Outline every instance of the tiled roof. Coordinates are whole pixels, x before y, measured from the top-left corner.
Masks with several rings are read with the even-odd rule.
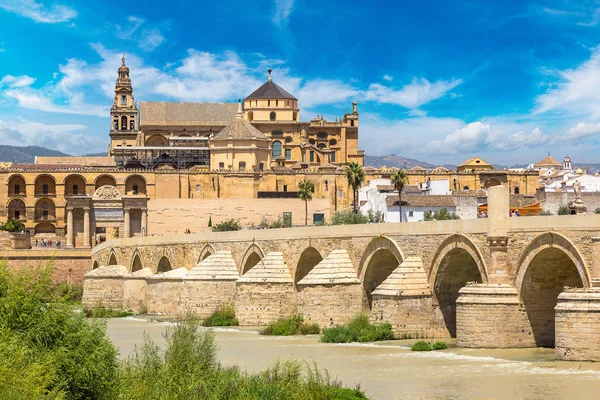
[[[476,197],[487,197],[487,194],[485,190],[455,190],[457,191],[453,191],[452,195],[455,196]]]
[[[91,271],[85,274],[85,278],[90,278],[111,277],[117,277],[127,275],[128,271],[127,267],[120,265],[111,265],[107,266],[102,266]]]
[[[405,185],[403,189],[403,193],[422,193],[422,191],[419,187],[418,185]],[[377,190],[380,191],[394,191],[396,190],[394,186],[395,185],[377,185]]]
[[[246,99],[288,99],[297,100],[296,98],[285,90],[275,83],[271,81],[267,81],[261,86],[248,96],[247,95]]]
[[[475,164],[489,166],[490,164],[478,157],[474,157],[467,160],[458,166],[459,167],[468,166],[473,165],[473,162],[477,160],[481,161],[480,162]]]
[[[238,283],[287,283],[294,284],[286,263],[285,262],[282,252],[269,252],[264,258],[237,280]]]
[[[536,197],[535,196],[531,196],[519,194],[511,194],[510,197],[510,206],[519,208],[528,206],[534,204],[538,203],[538,201]]]
[[[236,280],[240,277],[234,260],[230,251],[217,251],[199,263],[187,274],[186,279],[209,280]]]
[[[129,278],[140,278],[153,276],[153,272],[152,271],[148,266],[137,271],[131,273],[126,276]]]
[[[113,157],[91,157],[87,156],[65,157],[66,156],[58,157],[40,156],[36,156],[35,163],[40,165],[43,164],[50,164],[73,165],[79,165],[89,167],[115,167],[116,165],[115,161]]]
[[[298,282],[298,285],[315,285],[338,284],[361,284],[356,275],[356,271],[353,266],[350,258],[346,250],[334,250],[324,259],[315,266],[303,279]]]
[[[548,154],[548,155],[533,166],[537,167],[562,167],[562,164]]]
[[[428,283],[426,274],[420,257],[408,257],[373,291],[373,295],[396,296],[424,296],[431,295],[431,290]]]
[[[161,273],[155,275],[149,278],[152,279],[177,279],[184,278],[189,272],[188,268],[182,267],[180,268],[174,269]]]
[[[64,169],[82,169],[84,166],[77,164],[16,164],[11,167],[15,169],[30,170],[43,170]]]
[[[322,169],[330,169],[332,170],[337,169],[337,166],[334,165],[330,163],[325,163],[325,164],[317,168]]]
[[[407,196],[402,198],[402,206],[417,207],[455,207],[456,205],[454,201],[451,196],[445,195],[426,195],[422,196]],[[398,204],[398,197],[394,195],[386,197],[386,206],[394,206]]]
[[[170,102],[140,102],[140,126],[153,125],[166,126],[175,124],[180,125],[226,125],[235,118],[238,107],[237,103],[204,103]]]
[[[253,139],[258,140],[265,140],[269,141],[270,139],[251,124],[247,121],[243,119],[236,118],[213,137],[213,140],[221,140],[236,139],[249,140]]]

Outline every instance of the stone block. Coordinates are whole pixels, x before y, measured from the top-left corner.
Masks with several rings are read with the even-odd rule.
[[[555,308],[555,351],[557,359],[576,361],[600,361],[600,288],[591,288],[589,289],[572,289],[564,291],[559,295],[557,304]]]

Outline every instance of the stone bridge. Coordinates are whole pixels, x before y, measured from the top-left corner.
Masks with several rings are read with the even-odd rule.
[[[389,224],[349,225],[130,238],[105,242],[92,251],[93,270],[86,276],[84,301],[91,305],[100,302],[112,307],[145,308],[152,313],[178,314],[193,311],[205,316],[226,301],[234,303],[240,322],[247,325],[264,324],[296,311],[325,327],[345,322],[357,312],[367,312],[374,321],[391,323],[398,337],[456,337],[458,345],[469,347],[557,347],[557,356],[567,359],[600,359],[600,296],[592,287],[600,277],[600,215],[508,217],[508,188],[498,186],[489,189],[489,218],[482,219]],[[592,330],[593,336],[582,338],[582,323]]]

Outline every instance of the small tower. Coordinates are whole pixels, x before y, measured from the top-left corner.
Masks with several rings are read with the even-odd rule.
[[[244,107],[246,120],[253,122],[278,122],[282,121],[289,122],[299,122],[299,117],[298,100],[292,95],[273,81],[271,76],[272,70],[268,68],[268,79],[265,83],[244,99]]]
[[[112,107],[110,112],[111,116],[111,125],[110,132],[111,142],[109,155],[113,156],[113,148],[134,144],[137,138],[138,126],[138,108],[134,101],[133,92],[130,76],[130,70],[125,63],[125,56],[123,55],[122,60],[122,64],[119,68],[115,88],[115,95]]]
[[[572,166],[570,157],[568,155],[564,157],[563,162],[563,170],[570,171],[572,170]]]

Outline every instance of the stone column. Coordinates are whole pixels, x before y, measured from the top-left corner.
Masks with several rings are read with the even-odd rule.
[[[70,248],[74,247],[74,234],[73,213],[73,209],[71,208],[67,208],[67,241],[66,246]]]
[[[142,211],[141,218],[141,224],[142,236],[146,236],[148,235],[147,228],[147,209],[143,209]]]
[[[556,316],[555,323],[555,354],[557,359],[577,361],[600,361],[600,317],[600,289],[596,288],[568,289],[560,294],[555,309]]]
[[[592,287],[600,287],[600,236],[591,237],[592,245],[592,258],[591,273]]]
[[[124,220],[124,235],[122,235],[126,238],[129,238],[130,236],[130,209],[125,209]]]
[[[83,247],[86,248],[90,248],[90,209],[86,207],[85,209],[84,207],[84,230]]]
[[[490,257],[487,265],[488,283],[503,284],[507,284],[511,283],[510,278],[507,252],[508,240],[509,218],[509,199],[510,195],[507,187],[503,186],[495,186],[488,189],[488,230],[487,237]]]

